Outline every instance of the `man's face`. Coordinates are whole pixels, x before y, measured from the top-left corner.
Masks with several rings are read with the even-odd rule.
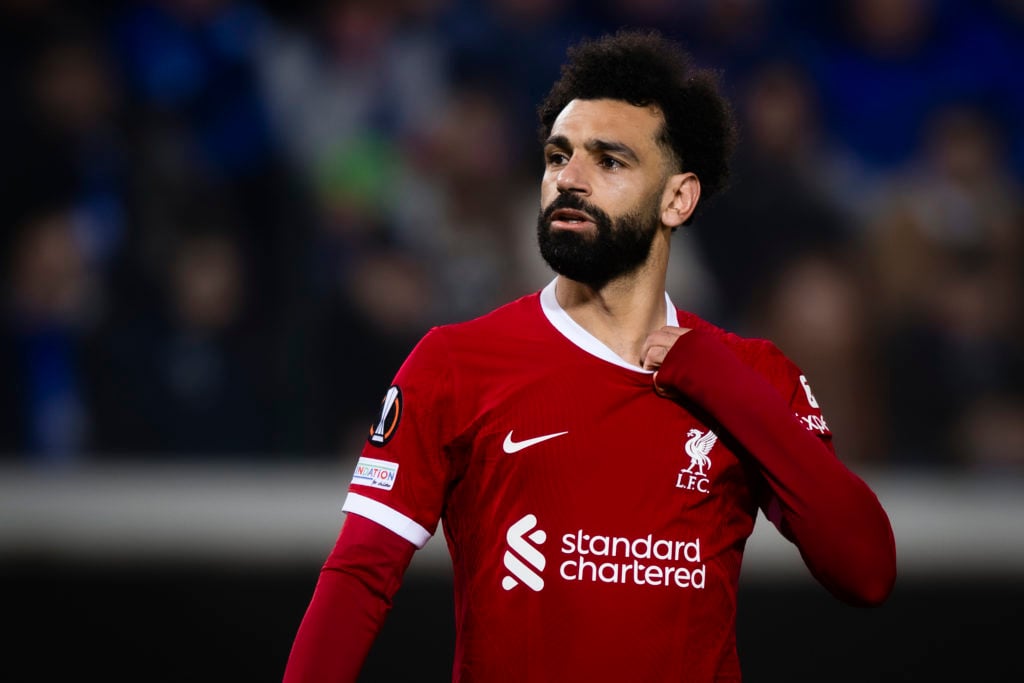
[[[620,100],[572,100],[556,119],[544,150],[545,168],[541,193],[541,209],[538,219],[538,235],[542,256],[555,271],[571,279],[599,288],[616,277],[633,272],[646,261],[655,236],[661,226],[662,198],[668,166],[665,152],[659,146],[656,139],[664,120],[657,109],[634,106]]]

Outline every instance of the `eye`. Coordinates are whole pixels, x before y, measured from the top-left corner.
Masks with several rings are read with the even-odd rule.
[[[567,162],[568,158],[566,154],[560,151],[549,151],[545,156],[546,163],[553,166],[557,165],[561,165]]]
[[[613,170],[626,167],[624,163],[613,157],[607,156],[602,156],[597,165],[609,170]]]

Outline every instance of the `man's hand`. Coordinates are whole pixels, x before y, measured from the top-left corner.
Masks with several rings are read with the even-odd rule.
[[[660,367],[669,351],[680,337],[691,331],[691,328],[665,326],[650,334],[645,341],[641,353],[641,366],[646,370],[655,370]],[[672,392],[662,388],[657,383],[657,371],[653,377],[656,392],[665,397],[671,397]]]

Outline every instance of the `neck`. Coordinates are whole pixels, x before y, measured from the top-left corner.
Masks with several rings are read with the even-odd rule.
[[[651,272],[645,268],[639,271],[610,282],[599,289],[559,276],[556,285],[555,293],[559,304],[574,321],[607,346],[629,364],[639,365],[642,346],[648,335],[666,325],[665,270]]]

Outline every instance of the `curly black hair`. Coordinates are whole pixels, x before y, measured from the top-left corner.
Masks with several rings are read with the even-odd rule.
[[[658,106],[666,120],[658,140],[671,154],[680,171],[693,172],[700,179],[702,200],[707,200],[725,186],[729,173],[729,162],[738,137],[731,106],[719,92],[718,77],[714,72],[696,67],[690,55],[677,44],[656,31],[622,30],[614,34],[581,42],[567,50],[568,61],[561,67],[561,75],[538,108],[541,143],[549,137],[555,119],[572,99],[616,99],[638,106]]]

